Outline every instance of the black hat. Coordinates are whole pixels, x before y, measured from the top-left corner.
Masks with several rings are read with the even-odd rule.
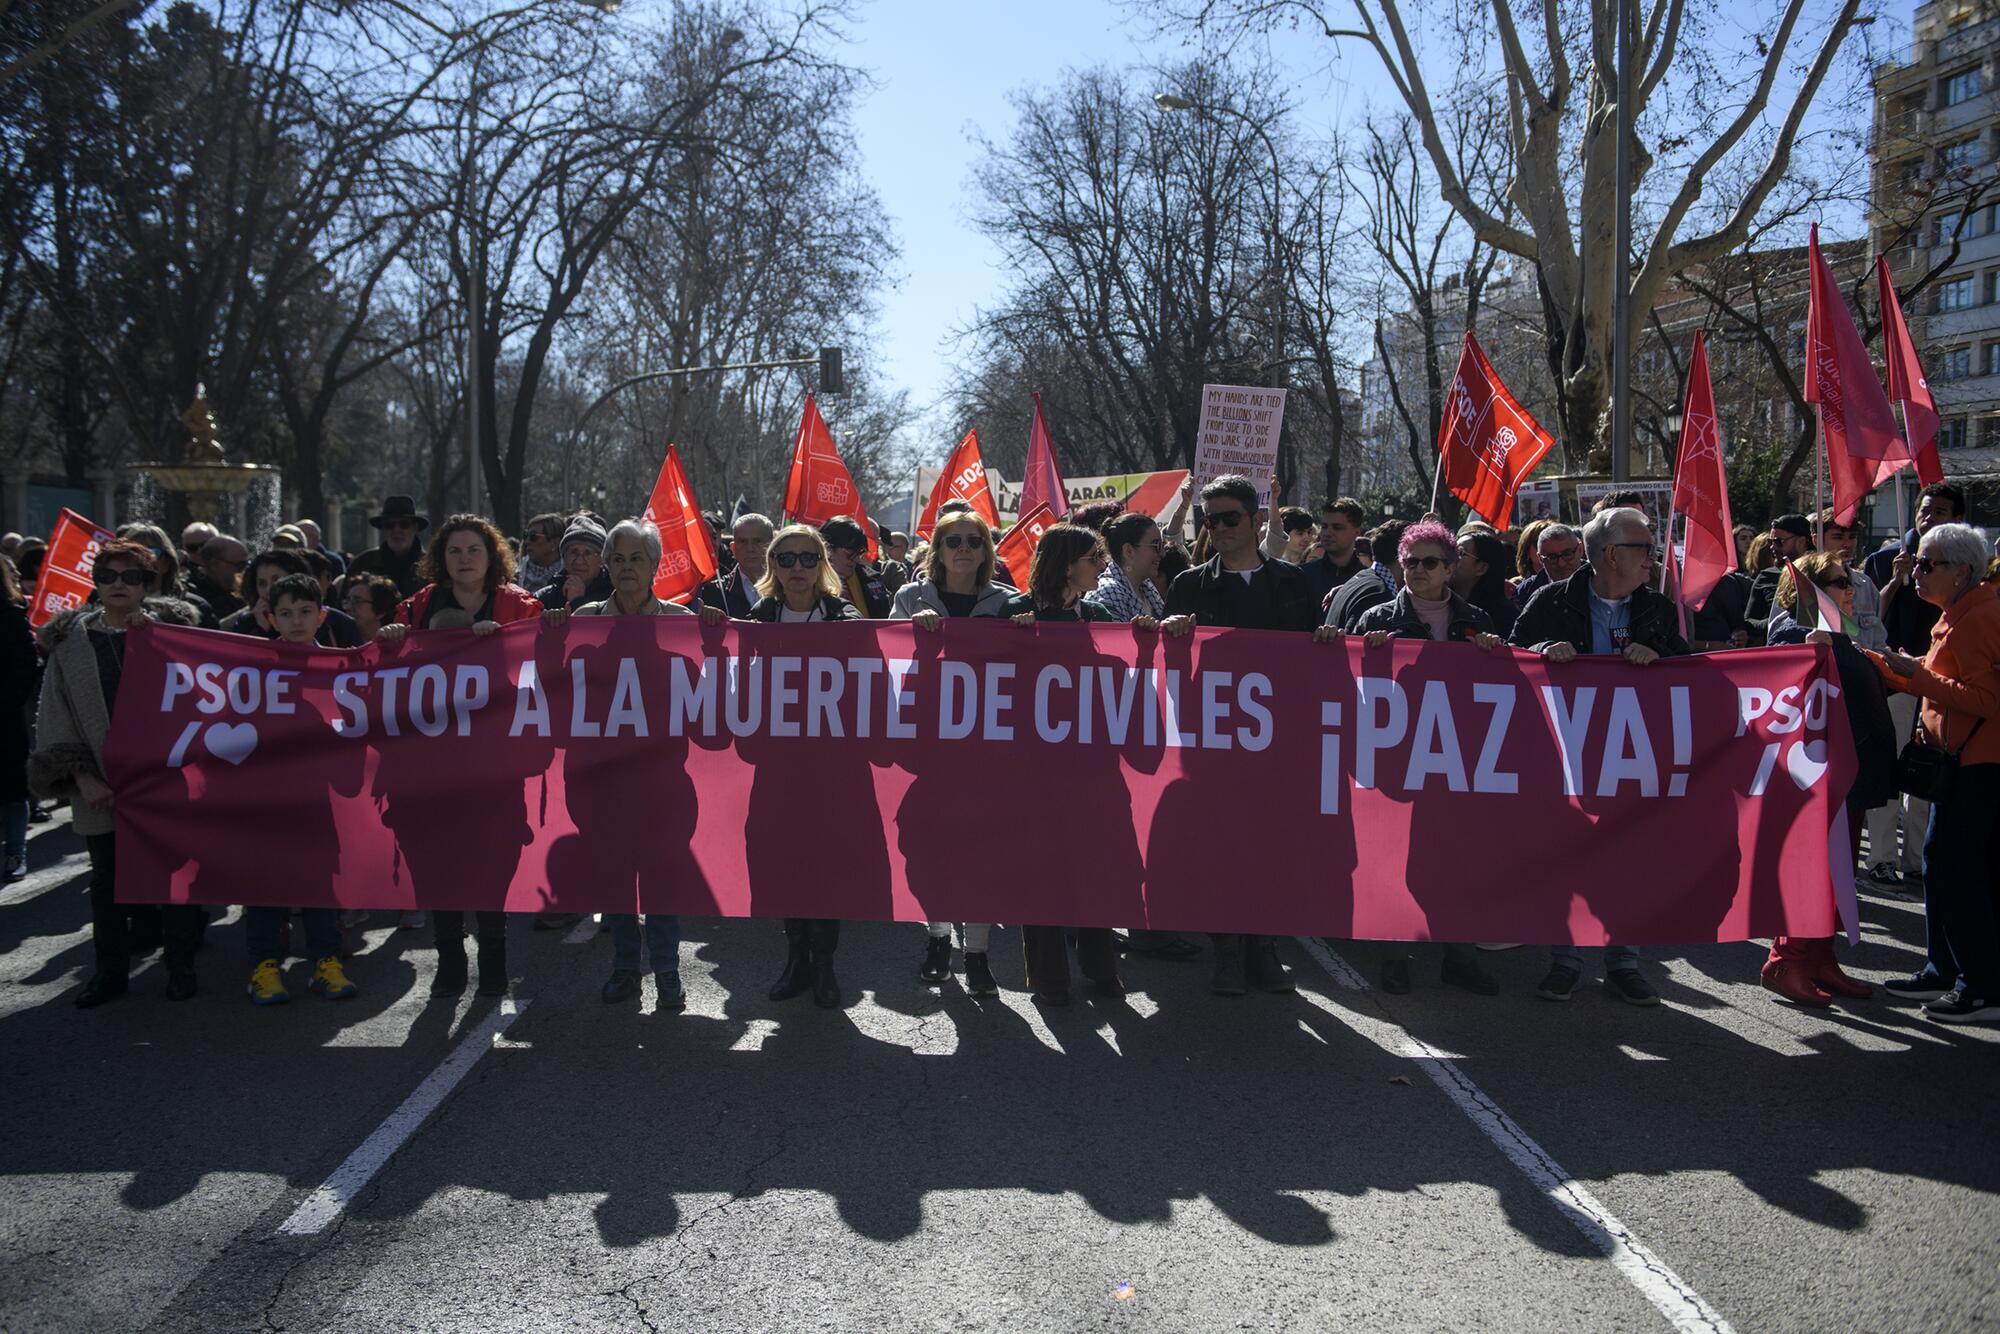
[[[408,495],[390,495],[384,499],[381,512],[368,521],[378,529],[385,527],[388,522],[396,520],[414,520],[420,530],[429,526],[428,517],[418,513],[413,498]]]
[[[1773,519],[1770,527],[1772,532],[1782,532],[1790,535],[1808,538],[1812,536],[1812,528],[1807,518],[1800,514],[1786,514]]]

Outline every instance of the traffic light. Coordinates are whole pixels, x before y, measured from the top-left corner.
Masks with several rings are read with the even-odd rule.
[[[818,391],[822,396],[844,393],[842,349],[838,347],[822,347],[819,351]]]

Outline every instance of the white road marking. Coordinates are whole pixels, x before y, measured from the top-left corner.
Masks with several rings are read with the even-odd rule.
[[[584,918],[564,937],[562,943],[568,945],[579,945],[588,943],[598,933],[600,917],[595,914],[585,914]]]
[[[760,1051],[766,1039],[779,1028],[779,1023],[774,1019],[754,1018],[746,1021],[745,1030],[730,1047],[730,1051]]]
[[[1306,990],[1299,995],[1391,1055],[1408,1055],[1431,1080],[1667,1320],[1683,1334],[1734,1334],[1730,1325],[1529,1136],[1448,1057],[1428,1047],[1392,1021],[1332,1005]],[[1299,943],[1342,988],[1367,991],[1367,983],[1342,958],[1316,939],[1300,936]]]
[[[503,997],[498,1008],[462,1039],[449,1055],[405,1099],[278,1228],[279,1235],[312,1236],[324,1230],[374,1177],[529,1005],[530,1001]]]

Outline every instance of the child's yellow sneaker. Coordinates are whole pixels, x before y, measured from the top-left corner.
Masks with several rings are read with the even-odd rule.
[[[288,1002],[289,996],[282,982],[278,959],[264,959],[254,968],[249,980],[247,990],[254,1003],[261,1005],[273,1005]]]
[[[315,965],[310,989],[321,994],[332,1001],[349,998],[357,994],[357,988],[347,977],[338,958],[329,956],[319,960]]]

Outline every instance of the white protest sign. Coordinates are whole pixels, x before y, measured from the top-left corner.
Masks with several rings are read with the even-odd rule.
[[[1241,473],[1258,486],[1260,507],[1270,506],[1270,480],[1276,466],[1286,390],[1253,386],[1205,385],[1194,472],[1195,492],[1218,476]]]

